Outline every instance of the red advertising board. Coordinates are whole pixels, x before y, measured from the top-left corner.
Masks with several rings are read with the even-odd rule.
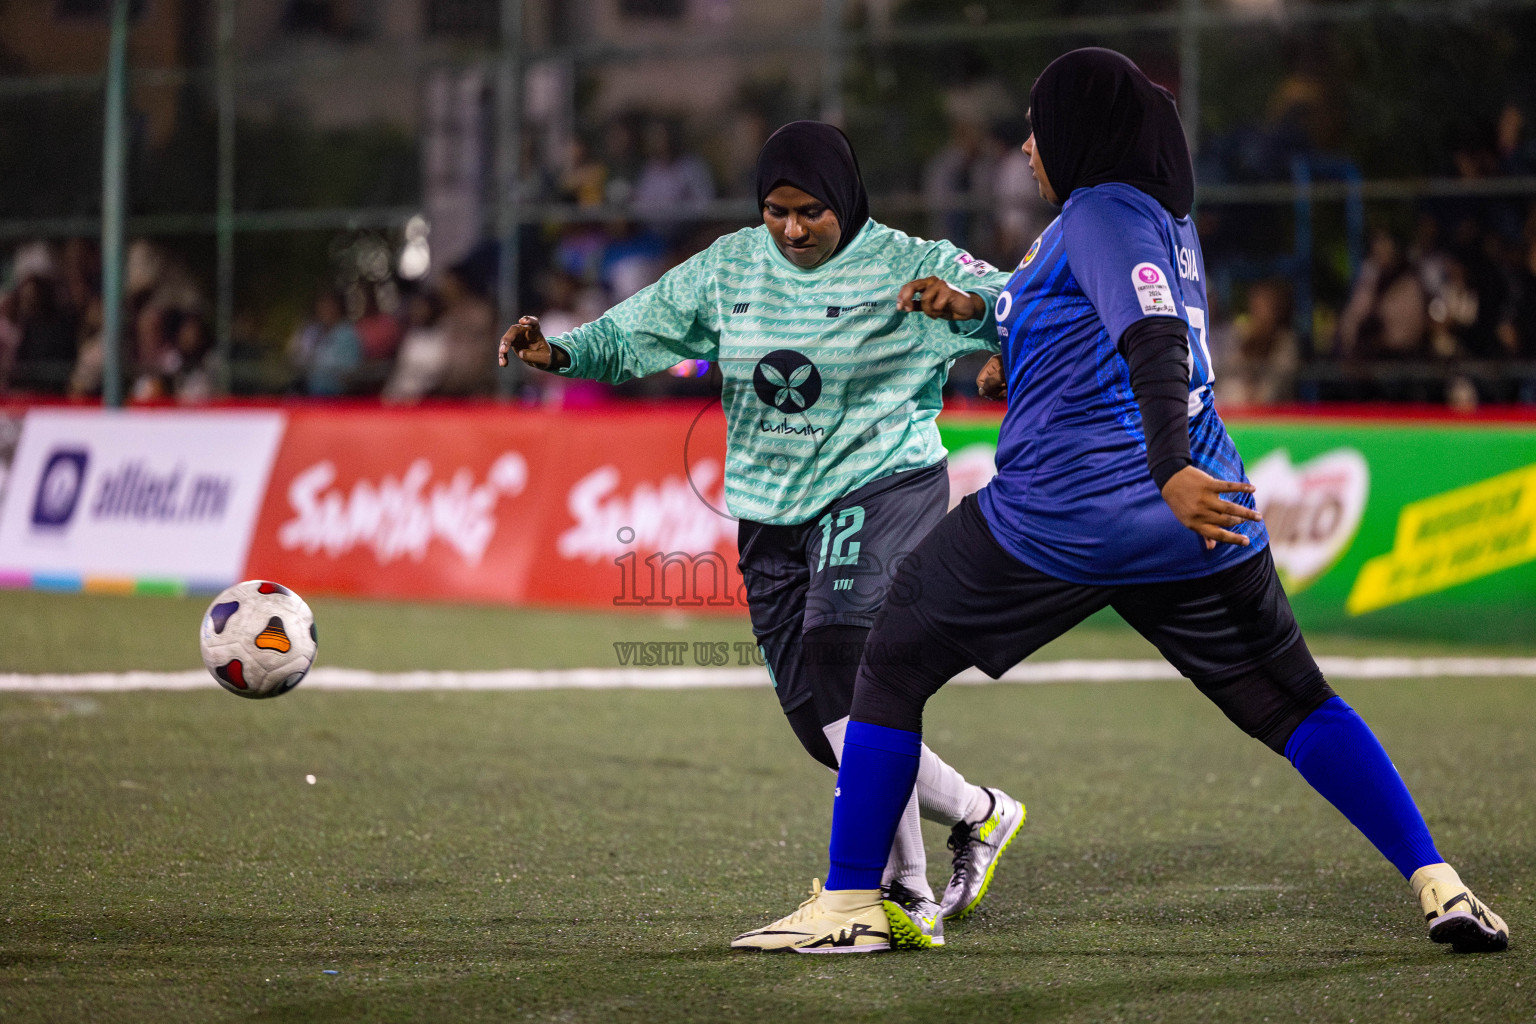
[[[493,407],[429,410],[293,409],[256,527],[247,575],[279,579],[302,592],[409,598],[741,613],[734,521],[725,514],[723,492],[723,417],[714,403],[698,412],[672,407],[561,415]]]

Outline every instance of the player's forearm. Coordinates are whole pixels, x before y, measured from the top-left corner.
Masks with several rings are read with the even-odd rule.
[[[943,328],[949,336],[949,343],[945,345],[946,350],[956,355],[971,351],[999,352],[999,343],[994,312],[996,296],[989,298],[985,292],[970,291],[967,296],[975,302],[972,308],[973,317],[969,319],[943,321]]]
[[[971,294],[980,300],[979,315],[973,320],[956,325],[962,333],[981,343],[978,347],[997,352],[1000,348],[997,330],[998,325],[995,315],[998,301],[1010,278],[1009,274],[993,271],[968,284]]]
[[[550,340],[551,356],[550,370],[563,376],[590,379],[617,384],[635,377],[629,366],[630,335],[606,315]]]
[[[988,304],[983,296],[973,291],[966,291],[962,289],[966,303],[960,311],[965,314],[958,318],[962,321],[974,321],[984,319],[986,315]]]
[[[718,351],[718,336],[701,324],[703,298],[699,281],[708,271],[700,268],[711,250],[707,250],[607,311],[603,316],[550,341],[567,352],[570,364],[559,372],[565,376],[592,379],[616,384],[664,370],[687,358],[715,359]]]
[[[1011,278],[1011,274],[998,271],[993,271],[970,283],[968,288],[983,301],[982,320],[991,317],[996,308],[999,299]]]
[[[1187,330],[1183,322],[1171,317],[1148,317],[1130,326],[1122,336],[1119,347],[1130,368],[1131,387],[1141,413],[1146,444],[1148,469],[1160,492],[1171,476],[1191,464],[1188,425],[1189,382]]]

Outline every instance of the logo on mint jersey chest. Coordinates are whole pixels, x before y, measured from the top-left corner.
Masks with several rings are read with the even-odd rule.
[[[827,305],[825,314],[827,318],[837,318],[854,314],[874,312],[880,304],[874,300],[870,300],[851,305]]]
[[[768,353],[757,362],[753,375],[754,390],[763,403],[785,413],[801,412],[815,405],[822,391],[822,379],[819,371],[811,360],[797,351],[782,349]]]

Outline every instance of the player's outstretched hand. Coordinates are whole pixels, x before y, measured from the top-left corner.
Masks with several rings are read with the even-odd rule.
[[[980,295],[955,289],[940,278],[931,276],[907,282],[899,291],[896,308],[904,312],[921,312],[932,318],[956,321],[981,319],[986,314],[986,302]]]
[[[508,353],[513,352],[526,364],[539,369],[548,369],[551,363],[552,353],[550,346],[542,333],[538,318],[531,316],[524,316],[511,326],[502,337],[498,351],[498,364],[504,367],[508,365]]]
[[[1222,495],[1228,493],[1254,493],[1255,487],[1249,483],[1217,480],[1194,466],[1186,466],[1173,475],[1162,488],[1162,496],[1181,523],[1202,537],[1208,550],[1220,542],[1248,546],[1248,538],[1224,528],[1238,525],[1244,521],[1263,521],[1259,511],[1222,499]]]
[[[1000,355],[993,355],[978,374],[976,381],[979,397],[995,400],[1006,400],[1006,380]]]

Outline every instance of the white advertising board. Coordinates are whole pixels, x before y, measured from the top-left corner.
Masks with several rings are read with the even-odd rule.
[[[0,575],[30,577],[36,584],[69,586],[71,579],[179,581],[202,589],[240,579],[286,417],[280,412],[119,411],[35,409],[27,412],[0,506]]]

